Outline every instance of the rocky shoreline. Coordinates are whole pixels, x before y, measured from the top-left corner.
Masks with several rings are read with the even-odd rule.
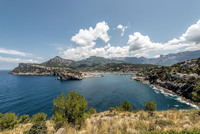
[[[175,95],[181,98],[181,100],[193,105],[199,109],[200,107],[200,103],[198,103],[186,98],[185,97],[180,95],[181,94],[176,93],[171,90],[166,88],[154,83],[150,83],[149,80],[148,81],[145,77],[141,76],[133,76],[135,77],[131,77],[131,80],[139,81],[153,86],[157,89],[160,90],[165,91],[163,92],[168,93],[174,95]]]

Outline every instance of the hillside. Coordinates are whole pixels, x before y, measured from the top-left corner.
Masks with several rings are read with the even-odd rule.
[[[47,127],[47,132],[50,134],[56,134],[56,132],[61,132],[58,134],[180,134],[184,133],[191,134],[200,134],[200,117],[199,110],[170,110],[168,111],[158,111],[154,112],[154,116],[150,116],[149,112],[143,111],[124,112],[112,111],[108,111],[94,114],[84,122],[82,129],[77,129],[69,125],[62,128],[56,131],[54,128],[54,123],[51,121],[46,121],[45,124]],[[0,134],[21,134],[26,131],[30,130],[33,125],[31,122],[27,124],[20,124],[13,129],[0,132]]]
[[[138,78],[140,77],[141,82],[142,81],[147,81],[152,84],[169,90],[179,95],[180,96],[184,97],[193,101],[197,101],[193,99],[194,95],[192,94],[196,93],[199,94],[199,92],[196,88],[197,85],[200,80],[200,58],[198,59],[189,60],[178,63],[171,66],[168,66],[154,67],[145,71],[142,71],[137,74]],[[135,78],[132,78],[138,80],[140,80],[136,78]]]
[[[165,55],[160,55],[160,57],[158,58],[153,58],[137,57],[124,57],[114,58],[116,59],[131,63],[140,64],[151,64],[158,65],[169,66],[185,60],[189,60],[196,59],[200,57],[200,50],[196,50],[198,51],[189,51],[177,53],[173,53]]]

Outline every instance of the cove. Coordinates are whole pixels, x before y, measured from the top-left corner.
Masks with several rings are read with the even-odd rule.
[[[88,103],[88,107],[92,107],[96,108],[98,112],[107,111],[110,107],[114,107],[119,104],[126,100],[130,102],[134,109],[144,109],[144,102],[151,99],[157,104],[157,110],[181,109],[190,109],[195,108],[188,104],[184,103],[180,101],[179,97],[167,94],[155,89],[151,86],[147,84],[141,82],[130,80],[133,75],[125,74],[103,74],[103,77],[97,78],[88,78],[78,81],[74,80],[68,81],[62,81],[54,80],[58,77],[48,76],[26,76],[14,75],[8,74],[8,71],[0,71],[0,112],[4,113],[9,112],[14,112],[19,115],[24,114],[29,114],[30,116],[39,112],[44,112],[48,115],[48,119],[53,113],[53,100],[63,92],[67,94],[69,90],[73,90],[74,89],[82,95],[84,95]]]

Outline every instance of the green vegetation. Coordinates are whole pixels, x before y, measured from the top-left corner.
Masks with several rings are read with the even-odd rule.
[[[40,112],[42,113],[34,114],[32,117],[31,122],[35,123],[39,123],[47,121],[46,120],[47,114]]]
[[[154,102],[153,100],[149,100],[151,101],[146,101],[145,104],[145,110],[148,111],[156,111],[156,106],[157,106]]]
[[[121,111],[132,111],[132,106],[129,102],[125,101],[123,103],[118,106],[120,107],[116,106],[116,110]]]
[[[30,120],[30,119],[29,115],[21,115],[18,120],[19,123],[21,123],[25,124],[29,122]]]
[[[0,117],[0,130],[9,129],[13,129],[17,124],[17,119],[18,117],[14,114],[16,113],[5,113],[2,117],[1,119]]]
[[[31,128],[29,131],[24,132],[24,134],[47,134],[47,128],[44,122],[42,123],[35,123]]]
[[[88,111],[87,114],[90,115],[98,113],[97,112],[95,108],[91,107]]]
[[[187,130],[177,131],[173,130],[165,131],[152,131],[148,133],[150,134],[200,134],[200,131],[197,129],[193,129],[195,130]]]
[[[54,108],[55,114],[52,119],[55,121],[59,120],[58,121],[59,123],[64,119],[65,119],[65,123],[66,122],[70,123],[79,127],[81,127],[81,126],[87,117],[86,111],[87,107],[87,103],[84,96],[82,96],[78,93],[75,92],[75,90],[71,91],[70,90],[67,96],[63,93],[53,101]],[[59,119],[56,118],[58,117]],[[66,120],[67,119],[67,121]]]
[[[200,102],[200,80],[197,84],[196,88],[194,89],[197,90],[192,92],[193,98],[193,100],[197,101],[195,102]]]

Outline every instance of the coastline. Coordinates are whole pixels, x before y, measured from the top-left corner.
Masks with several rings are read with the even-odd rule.
[[[145,77],[141,76],[136,76],[129,78],[132,80],[139,81],[154,87],[156,89],[154,90],[159,90],[163,91],[163,92],[168,94],[177,96],[179,97],[181,102],[185,103],[194,107],[198,109],[200,109],[200,103],[193,102],[193,101],[182,96],[181,96],[178,94],[166,88],[160,86],[156,84],[152,84],[147,80],[145,80]]]

